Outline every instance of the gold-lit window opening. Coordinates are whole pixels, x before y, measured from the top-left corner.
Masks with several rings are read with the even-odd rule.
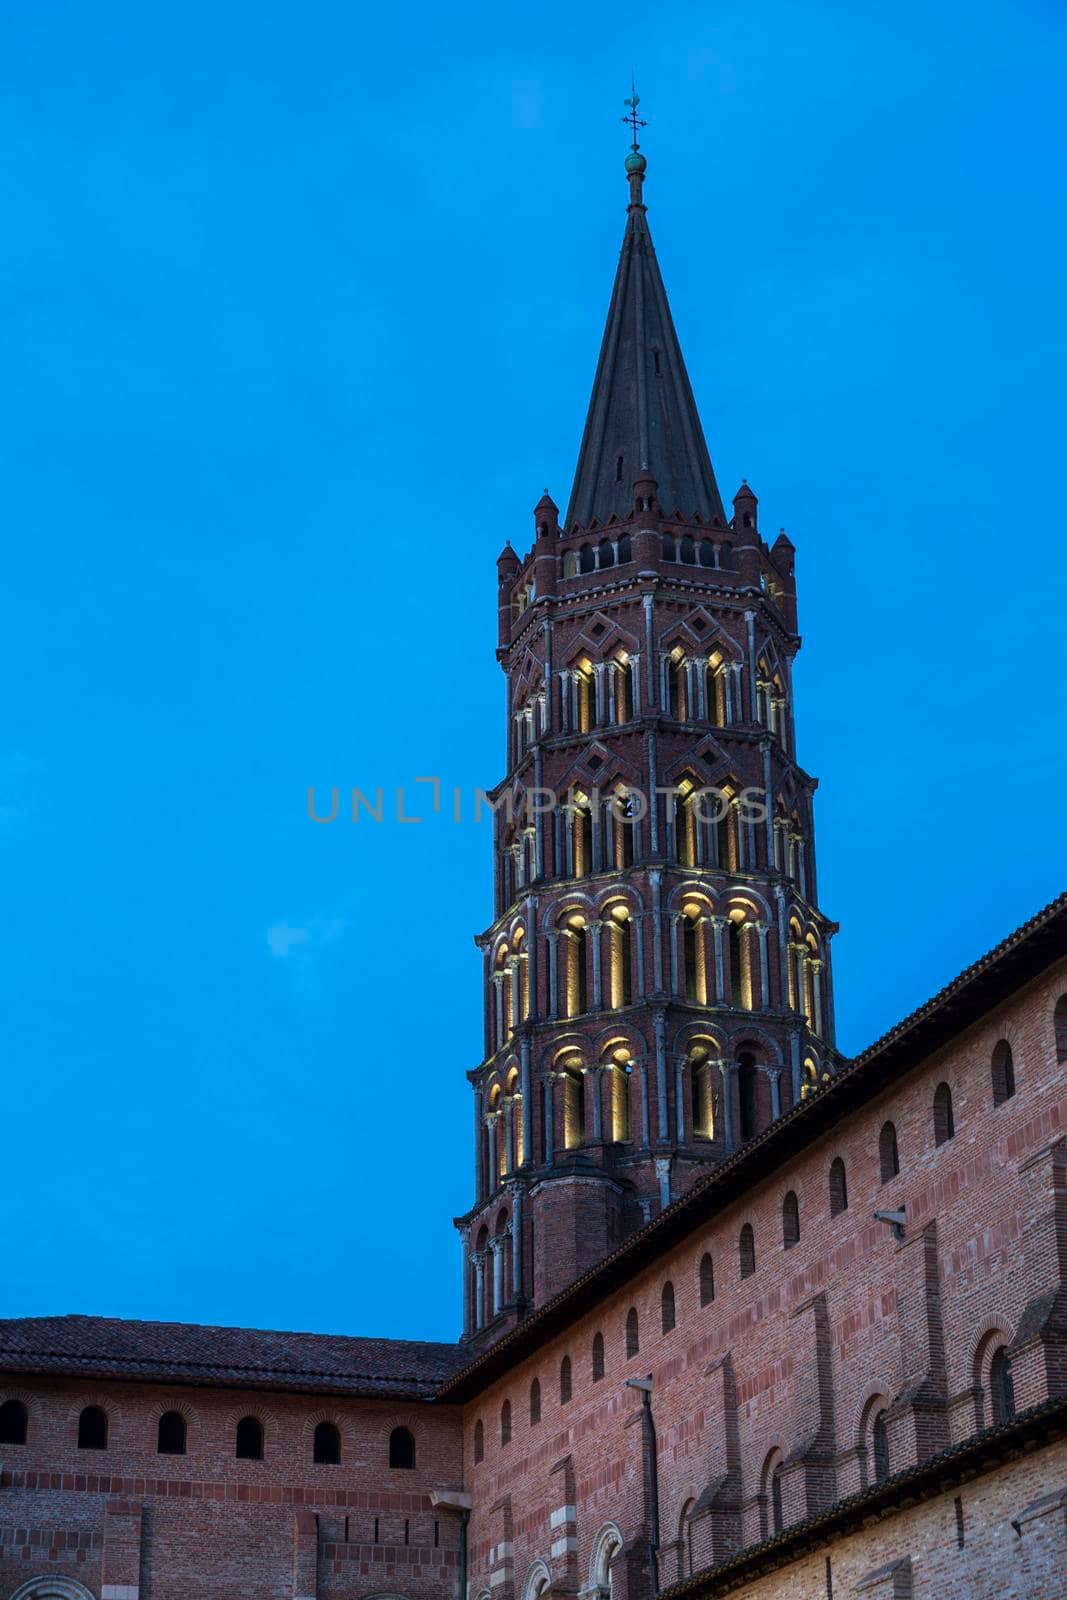
[[[699,1004],[708,1004],[709,991],[704,920],[707,908],[692,900],[684,905],[682,919],[682,931],[684,974],[684,991],[687,998]]]
[[[566,1017],[579,1016],[588,1010],[588,933],[584,916],[578,912],[569,917],[562,931],[560,943],[562,948],[564,1003],[563,1012]]]

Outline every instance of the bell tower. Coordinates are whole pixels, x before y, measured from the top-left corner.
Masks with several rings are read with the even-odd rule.
[[[477,941],[484,958],[485,1053],[474,1071],[475,1204],[463,1219],[465,1339],[488,1343],[595,1264],[711,1168],[806,1094],[836,1067],[829,942],[837,927],[818,910],[811,778],[797,762],[791,668],[798,647],[794,547],[782,531],[771,546],[760,535],[757,496],[744,480],[726,517],[653,248],[643,196],[647,162],[635,140],[625,169],[630,190],[626,227],[568,509],[563,521],[547,490],[535,508],[533,544],[522,558],[507,544],[498,561],[498,658],[506,680],[506,775],[490,797],[494,810],[495,898],[493,921]]]

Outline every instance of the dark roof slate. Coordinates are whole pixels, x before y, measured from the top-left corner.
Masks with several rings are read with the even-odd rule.
[[[270,1331],[75,1315],[58,1316],[0,1320],[0,1371],[281,1389],[389,1398],[429,1398],[464,1359],[457,1344]]]

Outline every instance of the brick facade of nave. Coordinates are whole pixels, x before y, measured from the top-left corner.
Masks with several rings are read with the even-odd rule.
[[[837,926],[818,905],[812,778],[799,763],[791,663],[800,647],[793,543],[761,539],[756,495],[743,483],[726,519],[652,246],[642,197],[646,162],[635,145],[627,161],[627,226],[569,509],[562,519],[547,492],[536,508],[533,549],[500,555],[498,660],[506,681],[505,770],[496,792],[493,919],[482,935],[486,1039],[468,1078],[475,1116],[473,1204],[461,1218],[464,1324],[455,1345],[59,1316],[0,1322],[0,1600],[647,1600],[739,1594],[754,1600],[943,1600],[946,1588],[975,1600],[1067,1598],[1067,895],[1052,904],[858,1058],[836,1049],[830,944]]]
[[[947,1580],[976,1600],[1067,1594],[1067,1143],[1067,903],[1058,904],[797,1111],[784,1118],[579,1284],[472,1362],[469,1348],[305,1339],[306,1347],[228,1345],[225,1329],[209,1341],[230,1367],[223,1386],[195,1373],[200,1351],[170,1351],[166,1325],[101,1325],[84,1318],[4,1325],[0,1397],[27,1407],[26,1443],[0,1446],[0,1592],[137,1600],[406,1596],[406,1600],[456,1600],[465,1570],[470,1600],[606,1591],[633,1600],[651,1596],[649,1443],[641,1394],[623,1380],[652,1375],[659,1509],[658,1583],[712,1596],[940,1595]],[[235,1428],[250,1413],[263,1423],[263,1460],[235,1458]],[[78,1449],[79,1415],[89,1405],[107,1413],[106,1449]],[[185,1417],[185,1454],[158,1454],[159,1417],[176,1409]],[[339,1463],[313,1462],[314,1429],[325,1420],[339,1428]],[[415,1466],[388,1466],[390,1434],[400,1426],[415,1440]],[[934,1100],[942,1083],[952,1092],[952,1135],[939,1144]],[[836,1158],[844,1162],[848,1206],[831,1216],[829,1172]],[[895,1125],[900,1172],[882,1179],[885,1124]],[[798,1197],[799,1239],[784,1245],[783,1198]],[[1013,1397],[995,1392],[994,1357],[1007,1351]],[[152,1332],[153,1359],[115,1332],[123,1326]],[[376,1383],[419,1395],[373,1399],[347,1389]],[[738,1241],[751,1226],[755,1268],[743,1277]],[[903,1241],[873,1211],[905,1209]],[[108,1339],[124,1371],[122,1381],[103,1376]],[[883,1415],[887,1459],[875,1460],[874,1419]],[[1014,1093],[1003,1095],[1003,1044],[1010,1046]],[[627,1319],[636,1310],[638,1350],[627,1355]],[[594,1340],[603,1337],[602,1376],[594,1377]],[[533,1383],[540,1385],[540,1421],[530,1421]],[[560,1395],[563,1362],[570,1362],[570,1399]]]

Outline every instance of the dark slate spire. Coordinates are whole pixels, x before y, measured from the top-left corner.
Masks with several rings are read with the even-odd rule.
[[[634,482],[641,476],[653,478],[658,486],[656,498],[668,520],[679,510],[685,518],[726,519],[647,224],[642,188],[647,162],[635,144],[625,163],[632,193],[627,222],[565,526],[629,517],[634,507]]]

